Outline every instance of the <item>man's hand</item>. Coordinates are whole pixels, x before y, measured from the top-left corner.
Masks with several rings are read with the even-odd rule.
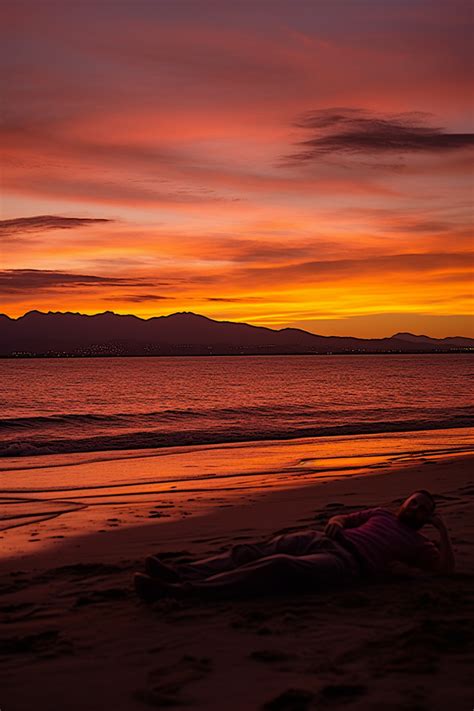
[[[454,572],[455,568],[455,560],[451,542],[447,528],[441,516],[433,513],[429,521],[439,532],[440,536],[439,550],[440,558],[438,572],[444,574],[450,574]]]
[[[342,522],[336,518],[331,518],[328,522],[324,530],[325,535],[331,538],[337,538],[337,537],[344,527]]]
[[[439,514],[433,514],[429,520],[429,524],[430,523],[436,528],[440,531],[442,530],[446,531],[446,526],[443,519],[442,518]]]

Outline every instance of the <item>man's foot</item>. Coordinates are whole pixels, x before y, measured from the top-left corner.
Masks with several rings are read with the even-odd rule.
[[[151,602],[163,598],[167,596],[167,584],[162,582],[157,579],[141,573],[134,573],[133,580],[135,590],[140,597],[147,602]]]
[[[146,572],[150,577],[157,578],[170,583],[180,582],[180,576],[176,571],[169,566],[163,563],[155,556],[148,556],[145,560],[145,566]]]
[[[147,602],[151,602],[168,597],[179,598],[186,596],[190,591],[190,584],[174,584],[166,582],[142,573],[134,573],[133,580],[135,590],[140,597]]]

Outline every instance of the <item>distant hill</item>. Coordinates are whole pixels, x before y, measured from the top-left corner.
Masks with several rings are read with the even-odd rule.
[[[73,313],[31,311],[16,320],[0,313],[0,357],[88,356],[200,355],[370,353],[457,352],[474,350],[474,339],[459,337],[439,339],[399,332],[390,338],[372,339],[315,335],[303,330],[288,328],[277,330],[240,323],[213,320],[198,314],[183,312],[144,320],[132,315],[118,315],[109,311],[91,316]]]
[[[416,335],[409,333],[398,333],[393,336],[394,338],[414,343],[421,344],[431,343],[434,344],[446,344],[450,346],[472,347],[473,339],[462,337],[448,337],[441,339],[437,339],[423,335]]]

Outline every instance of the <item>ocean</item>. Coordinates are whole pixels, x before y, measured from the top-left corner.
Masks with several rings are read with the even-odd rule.
[[[471,386],[474,373],[474,359],[470,354],[429,355],[304,356],[39,359],[0,360],[1,395],[0,428],[0,457],[16,457],[135,450],[227,443],[296,439],[459,428],[472,426],[474,411]]]

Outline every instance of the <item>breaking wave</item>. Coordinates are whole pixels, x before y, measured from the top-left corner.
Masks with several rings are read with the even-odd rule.
[[[11,419],[0,421],[0,457],[13,457],[116,450],[144,449],[271,440],[287,440],[310,437],[323,437],[460,428],[474,426],[474,408],[434,409],[416,410],[416,417],[409,417],[410,411],[383,410],[316,412],[308,408],[296,408],[290,412],[263,408],[228,408],[210,411],[202,410],[187,411],[178,410],[128,415],[71,414]]]

